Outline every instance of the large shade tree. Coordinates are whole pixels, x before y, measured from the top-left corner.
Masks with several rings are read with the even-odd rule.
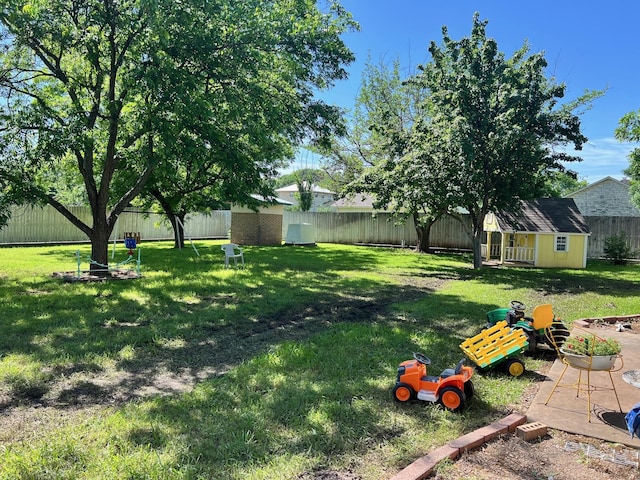
[[[280,162],[290,150],[290,145],[310,132],[321,138],[339,124],[337,110],[313,99],[314,92],[345,76],[344,66],[354,58],[340,39],[340,34],[354,25],[349,16],[338,4],[329,1],[322,11],[313,1],[263,0],[166,1],[162,0],[35,0],[27,3],[10,0],[1,2],[0,14],[0,88],[4,97],[1,108],[0,174],[1,200],[5,206],[19,201],[50,204],[87,235],[92,244],[92,259],[106,265],[109,237],[121,212],[143,191],[170,200],[187,196],[176,187],[191,188],[200,185],[207,196],[241,195],[239,186],[253,187],[273,171],[270,162]],[[92,213],[90,223],[73,215],[57,190],[62,173],[81,186]],[[191,197],[188,206],[165,202],[172,214],[197,207],[201,199]]]
[[[567,146],[580,150],[586,139],[580,130],[579,116],[574,112],[580,106],[587,105],[598,92],[588,92],[578,100],[561,104],[566,89],[545,76],[546,62],[542,53],[530,54],[526,44],[509,59],[499,51],[495,40],[486,36],[487,21],[481,21],[477,13],[473,20],[471,35],[458,41],[451,39],[445,26],[442,43],[431,42],[429,50],[433,61],[419,67],[419,73],[408,80],[422,96],[416,107],[419,112],[408,136],[398,136],[396,140],[398,155],[385,161],[385,168],[370,172],[384,188],[383,193],[408,201],[415,199],[428,203],[431,212],[454,212],[463,209],[470,215],[475,269],[482,266],[481,246],[484,216],[491,211],[517,208],[520,199],[529,199],[544,193],[551,172],[566,172],[564,162],[578,161],[579,157],[567,153]],[[375,178],[370,178],[368,184],[376,185]]]
[[[416,145],[419,156],[423,146],[429,159],[436,155],[448,168],[448,189],[454,204],[465,209],[470,214],[475,269],[482,266],[481,245],[484,217],[489,211],[516,209],[520,200],[534,198],[543,191],[550,172],[565,171],[564,162],[579,161],[579,157],[567,154],[567,145],[579,151],[587,138],[580,132],[580,119],[573,111],[593,97],[592,93],[574,102],[560,103],[565,93],[565,86],[547,78],[545,74],[547,63],[542,52],[530,54],[526,44],[510,58],[501,53],[495,40],[486,36],[487,21],[482,21],[475,13],[470,36],[457,41],[450,38],[444,26],[442,45],[432,42],[429,49],[433,60],[422,67],[415,81],[430,92],[424,99],[432,115],[419,121],[416,128],[419,135],[425,135],[427,142]],[[436,138],[444,139],[435,153],[428,141]]]
[[[429,114],[422,110],[419,101],[424,93],[417,84],[403,81],[400,64],[397,60],[390,65],[382,61],[376,63],[368,62],[363,73],[361,88],[357,97],[348,135],[334,140],[329,150],[325,152],[325,166],[344,196],[350,196],[366,193],[373,195],[375,209],[391,211],[396,221],[401,223],[411,218],[416,229],[418,251],[427,252],[430,247],[430,231],[432,226],[449,208],[442,190],[442,176],[447,174],[440,164],[419,162],[414,158],[412,134],[416,118]]]
[[[336,3],[323,13],[316,6],[316,2],[235,2],[232,7],[203,24],[198,18],[176,18],[172,59],[195,66],[199,75],[190,87],[188,103],[172,117],[165,129],[168,139],[155,148],[165,161],[155,169],[142,193],[147,204],[153,202],[160,206],[174,228],[176,248],[184,244],[183,226],[186,214],[233,202],[251,205],[256,202],[251,194],[272,195],[270,179],[276,175],[276,169],[292,156],[294,146],[303,141],[313,144],[324,144],[330,135],[343,131],[341,111],[314,98],[315,92],[330,87],[335,80],[347,77],[343,66],[354,58],[338,35],[356,25]],[[192,52],[192,39],[182,40],[180,32],[189,21],[193,24],[186,27],[199,45],[214,45],[212,51],[205,47]]]

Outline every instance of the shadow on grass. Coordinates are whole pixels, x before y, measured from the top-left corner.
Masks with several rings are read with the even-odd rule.
[[[48,277],[23,283],[0,281],[0,298],[4,302],[0,348],[4,356],[27,357],[49,369],[52,378],[35,390],[39,395],[0,395],[0,409],[31,402],[59,407],[119,402],[149,394],[183,392],[205,379],[216,377],[286,341],[303,341],[345,322],[400,328],[406,335],[430,337],[427,352],[438,368],[447,368],[462,358],[457,344],[481,328],[485,312],[496,307],[489,298],[466,301],[445,295],[430,295],[449,279],[470,279],[490,284],[506,284],[548,292],[574,292],[606,288],[621,296],[637,287],[637,282],[626,280],[602,264],[594,272],[518,269],[487,269],[475,272],[454,255],[433,257],[390,249],[370,249],[330,245],[311,248],[281,247],[245,247],[246,270],[224,270],[219,243],[207,242],[198,246],[199,257],[191,249],[175,250],[169,242],[142,243],[143,278],[133,281],[80,284],[66,284]],[[67,258],[73,265],[75,247],[48,248],[46,255],[56,264]],[[428,302],[427,313],[406,316],[393,305]],[[402,357],[413,352],[399,348],[396,354]],[[85,257],[91,248],[87,245],[79,247]]]
[[[190,446],[188,455],[175,461],[177,465],[198,463],[203,472],[213,467],[223,477],[225,470],[239,463],[264,464],[281,454],[304,455],[309,452],[330,457],[356,452],[363,454],[370,448],[397,441],[411,430],[420,428],[427,437],[431,431],[444,423],[457,424],[472,423],[491,414],[493,408],[476,395],[470,402],[468,412],[460,414],[445,412],[437,405],[418,401],[405,404],[395,402],[391,394],[397,363],[409,352],[422,350],[427,343],[434,352],[448,349],[451,343],[436,331],[426,332],[416,341],[405,331],[389,325],[347,325],[343,324],[303,343],[286,342],[258,359],[242,365],[226,376],[200,385],[192,392],[175,399],[159,399],[137,419],[144,424],[153,424],[181,436],[184,443]],[[132,430],[134,436],[142,426],[138,425]]]
[[[51,378],[38,395],[0,395],[2,408],[34,402],[58,407],[117,402],[154,393],[183,392],[204,379],[214,377],[286,340],[303,340],[342,322],[386,322],[388,305],[400,299],[420,298],[434,290],[426,286],[399,286],[383,279],[341,275],[339,271],[375,271],[382,254],[342,248],[315,249],[248,247],[245,251],[251,261],[246,270],[224,271],[217,245],[200,249],[200,256],[151,244],[146,249],[147,265],[144,278],[133,281],[89,283],[65,283],[49,278],[23,285],[0,286],[0,296],[6,298],[4,315],[0,322],[5,333],[0,341],[0,349],[5,357],[28,358],[50,369]],[[50,256],[69,257],[71,249],[51,249]]]

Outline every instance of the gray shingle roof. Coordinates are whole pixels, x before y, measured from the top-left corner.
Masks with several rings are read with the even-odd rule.
[[[590,230],[572,198],[544,198],[522,202],[522,210],[518,212],[499,212],[496,217],[501,231],[528,232],[571,233],[590,234]]]

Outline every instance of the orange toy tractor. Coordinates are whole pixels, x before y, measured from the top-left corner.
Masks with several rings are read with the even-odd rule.
[[[455,368],[446,369],[438,376],[428,376],[427,366],[431,363],[430,359],[420,353],[413,353],[414,360],[408,360],[399,364],[396,384],[393,390],[393,395],[396,401],[405,402],[415,399],[437,403],[451,411],[457,411],[463,409],[473,394],[473,385],[470,379],[473,374],[473,367],[464,366],[464,360],[460,361]]]

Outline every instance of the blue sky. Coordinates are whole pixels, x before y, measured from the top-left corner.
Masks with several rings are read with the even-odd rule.
[[[531,52],[544,52],[549,65],[547,75],[567,85],[566,99],[575,99],[587,90],[607,89],[605,95],[594,102],[592,109],[582,115],[582,131],[590,140],[581,153],[583,161],[569,166],[579,174],[579,178],[592,182],[607,176],[623,178],[622,172],[628,165],[627,153],[635,146],[615,141],[614,132],[621,117],[626,113],[640,109],[640,36],[637,32],[640,25],[640,2],[636,0],[610,0],[606,2],[586,2],[574,0],[539,0],[528,2],[509,0],[450,1],[440,0],[341,0],[342,4],[360,24],[361,31],[345,34],[344,40],[356,56],[356,60],[349,68],[350,80],[338,82],[331,90],[319,95],[327,102],[351,109],[360,84],[362,69],[369,55],[374,62],[382,60],[391,62],[397,58],[406,72],[415,70],[416,65],[430,61],[428,45],[433,40],[441,44],[443,25],[447,25],[451,38],[459,39],[470,34],[474,11],[479,13],[481,19],[488,20],[487,35],[495,39],[500,49],[508,58],[527,41]],[[303,156],[297,163],[310,161]]]

